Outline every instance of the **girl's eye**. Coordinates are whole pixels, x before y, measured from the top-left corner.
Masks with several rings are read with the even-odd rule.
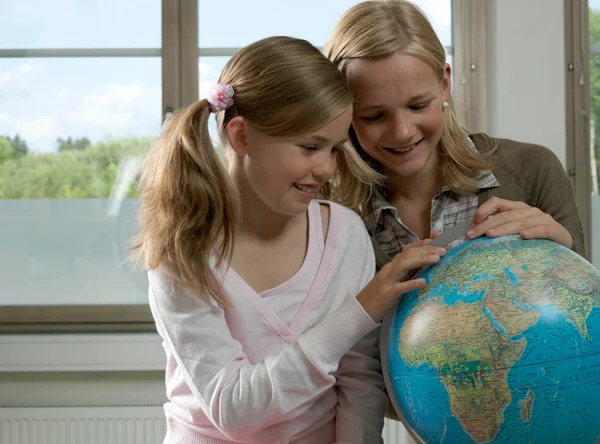
[[[427,102],[414,105],[411,105],[410,108],[411,109],[416,111],[421,110],[425,108],[429,105],[430,102],[429,101]]]
[[[318,150],[318,147],[315,145],[303,145],[301,146],[305,151],[310,152]]]
[[[370,122],[379,120],[383,117],[383,113],[377,113],[377,114],[370,116],[361,117],[360,119],[365,121]]]

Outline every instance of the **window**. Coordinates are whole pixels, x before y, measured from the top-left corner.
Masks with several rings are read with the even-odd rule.
[[[206,97],[209,90],[217,81],[221,71],[229,58],[242,47],[259,39],[273,35],[286,35],[305,39],[318,47],[323,47],[329,35],[342,14],[348,9],[360,1],[354,0],[332,0],[325,2],[321,0],[306,0],[302,2],[290,2],[282,3],[276,0],[256,0],[252,1],[234,0],[228,4],[227,28],[223,29],[223,21],[213,19],[222,15],[222,4],[211,0],[199,0],[199,98]],[[449,61],[452,65],[452,15],[451,0],[416,0],[415,2],[427,15],[446,50]],[[217,138],[216,126],[211,119],[211,135],[213,139]]]
[[[274,0],[232,1],[223,16],[223,4],[212,0],[92,0],[82,3],[60,0],[50,3],[39,0],[25,0],[4,4],[0,17],[0,225],[0,279],[3,285],[0,295],[0,331],[113,329],[118,330],[153,329],[147,305],[147,282],[144,272],[132,272],[126,258],[131,236],[135,233],[136,185],[142,154],[160,132],[161,122],[167,112],[206,96],[229,57],[240,47],[268,35],[282,34],[305,38],[322,48],[337,19],[357,0],[283,2]],[[418,0],[447,49],[450,62],[452,53],[451,0]]]
[[[131,273],[128,266],[123,264],[134,225],[136,184],[141,155],[160,131],[162,86],[161,51],[161,3],[157,1],[126,0],[90,1],[84,4],[62,0],[50,3],[39,0],[26,0],[6,4],[0,17],[0,244],[0,276],[3,286],[0,296],[0,323],[7,329],[23,328],[23,323],[94,322],[136,318],[127,306],[146,305],[147,287],[142,273]]]

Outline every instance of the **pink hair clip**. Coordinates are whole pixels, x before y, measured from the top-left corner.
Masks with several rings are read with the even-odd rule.
[[[233,106],[234,102],[233,97],[235,93],[233,88],[229,85],[217,83],[211,89],[208,94],[207,100],[210,103],[212,112],[216,112],[227,109],[232,106]]]

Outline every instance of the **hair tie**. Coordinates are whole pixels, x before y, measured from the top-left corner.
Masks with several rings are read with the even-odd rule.
[[[234,102],[233,97],[235,93],[232,85],[216,83],[211,89],[208,94],[207,99],[211,106],[211,111],[215,113],[219,111],[228,109],[229,107],[233,106]]]

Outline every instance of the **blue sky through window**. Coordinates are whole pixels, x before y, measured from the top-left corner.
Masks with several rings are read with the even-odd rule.
[[[160,132],[161,100],[161,60],[157,58],[0,58],[0,135],[21,135],[33,151],[45,152],[57,150],[56,138],[86,137],[95,142],[109,138],[155,136]],[[52,2],[41,0],[21,0],[4,4],[0,16],[0,49],[81,48],[161,48],[161,2],[157,0],[56,0]],[[357,2],[353,0],[305,0],[301,2],[283,2],[279,0],[231,0],[224,13],[222,1],[199,0],[199,45],[203,47],[239,47],[269,35],[288,35],[305,38],[318,46],[322,46],[337,20],[344,11]],[[419,0],[418,3],[429,17],[444,44],[451,45],[450,0]],[[200,97],[204,97],[217,78],[227,57],[201,57],[199,61]]]

